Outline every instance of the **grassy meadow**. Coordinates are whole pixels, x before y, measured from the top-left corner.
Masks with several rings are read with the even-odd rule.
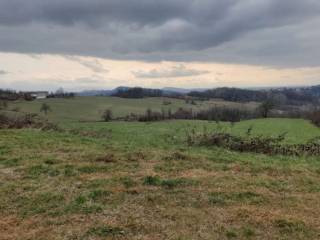
[[[16,108],[22,111],[36,113],[40,113],[40,108],[43,103],[47,103],[51,108],[52,112],[46,116],[51,120],[59,123],[64,122],[87,121],[99,121],[103,112],[107,109],[111,109],[113,113],[114,117],[123,117],[131,113],[142,114],[149,108],[155,111],[167,110],[170,109],[174,111],[181,107],[190,109],[191,108],[196,111],[200,109],[206,109],[213,106],[228,106],[251,109],[257,107],[256,103],[243,103],[228,102],[219,100],[201,101],[196,101],[196,105],[186,103],[185,100],[161,97],[157,98],[131,99],[120,98],[114,97],[76,97],[72,99],[63,99],[59,98],[55,99],[47,99],[28,102],[24,101],[17,101],[10,105],[11,108]],[[163,102],[171,102],[167,106]]]
[[[57,122],[64,131],[42,131],[35,129],[0,129],[0,240],[27,239],[83,240],[100,239],[141,239],[145,240],[170,239],[174,240],[215,239],[320,239],[320,157],[293,157],[234,152],[214,147],[189,146],[186,142],[186,133],[192,129],[203,131],[218,129],[237,135],[244,135],[251,126],[253,135],[274,136],[287,132],[286,140],[288,144],[303,143],[320,136],[320,129],[305,120],[289,119],[260,119],[240,122],[235,124],[203,121],[169,121],[145,123],[137,122],[81,122],[100,120],[99,111],[111,107],[116,117],[132,112],[143,113],[146,108],[162,109],[164,98],[134,100],[98,97],[79,97],[71,100],[54,99],[46,100],[53,110],[47,115],[50,120]],[[17,102],[9,107],[18,107],[25,112],[38,112],[42,101]],[[171,109],[187,106],[184,101],[172,99]],[[210,101],[190,107],[203,107],[213,104],[230,104],[223,102]]]

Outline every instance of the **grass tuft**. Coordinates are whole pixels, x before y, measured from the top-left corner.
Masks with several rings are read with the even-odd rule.
[[[234,204],[238,203],[255,204],[259,204],[264,202],[267,200],[262,195],[252,192],[248,191],[246,192],[233,192],[229,193],[225,192],[213,192],[209,194],[209,203],[212,205],[219,205]]]

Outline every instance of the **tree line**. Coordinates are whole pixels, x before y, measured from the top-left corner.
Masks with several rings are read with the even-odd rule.
[[[264,101],[257,108],[251,109],[216,106],[196,111],[191,108],[179,108],[173,112],[171,109],[152,110],[151,108],[146,109],[145,113],[141,114],[131,113],[124,117],[118,117],[114,118],[113,113],[111,109],[106,109],[102,115],[102,120],[107,122],[115,120],[120,121],[134,121],[147,122],[169,120],[204,120],[220,122],[221,121],[233,123],[251,119],[276,117],[279,118],[298,118],[310,120],[314,124],[320,127],[320,108],[316,108],[312,110],[303,111],[301,110],[297,111],[297,110],[282,112],[274,111],[276,105],[271,101]]]
[[[191,98],[199,100],[220,99],[227,101],[238,102],[263,102],[272,99],[279,104],[297,105],[301,105],[309,103],[319,103],[320,91],[320,85],[318,86],[309,87],[303,88],[283,88],[279,89],[257,90],[224,87],[222,88],[209,89],[204,91],[192,91],[186,94],[184,94],[177,92],[168,92],[158,89],[151,89],[138,87],[130,88],[125,88],[119,89],[111,95],[114,96],[124,98],[134,98],[157,97],[169,97],[182,99]]]
[[[216,106],[211,108],[195,111],[191,108],[179,108],[173,112],[171,109],[163,109],[160,111],[156,110],[152,110],[151,108],[146,109],[145,113],[141,114],[131,113],[124,117],[113,118],[113,114],[111,109],[107,109],[103,112],[102,117],[103,121],[121,120],[128,121],[134,121],[147,122],[169,120],[200,120],[219,121],[238,122],[242,120],[246,120],[251,119],[262,117],[264,113],[260,108],[255,110],[250,110],[238,108],[222,107]]]
[[[11,101],[20,100],[24,100],[28,101],[33,100],[33,98],[30,93],[20,92],[15,91],[11,90],[6,90],[0,89],[0,100],[3,101]]]
[[[121,89],[117,90],[117,92],[111,95],[114,96],[124,98],[136,98],[153,97],[159,97],[163,96],[163,92],[161,90],[157,89],[150,89],[137,87],[133,87],[135,88]]]

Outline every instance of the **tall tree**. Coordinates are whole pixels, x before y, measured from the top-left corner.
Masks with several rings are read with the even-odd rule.
[[[260,104],[259,109],[263,118],[267,118],[268,117],[270,112],[271,112],[271,110],[275,108],[275,104],[273,100],[271,99],[269,99],[265,101]]]

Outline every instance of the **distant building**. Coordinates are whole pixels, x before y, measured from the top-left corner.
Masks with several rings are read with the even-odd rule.
[[[48,97],[49,93],[50,92],[44,91],[37,91],[33,92],[26,92],[31,95],[31,97],[35,98],[36,99],[46,99]]]

